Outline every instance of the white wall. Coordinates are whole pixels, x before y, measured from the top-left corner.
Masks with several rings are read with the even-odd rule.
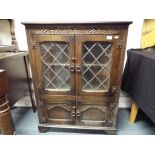
[[[144,18],[150,18],[150,15],[154,15],[154,4],[149,1],[149,8],[147,7],[148,3],[144,2],[140,2],[140,4],[134,0],[95,0],[38,0],[40,1],[34,0],[21,0],[23,1],[16,0],[12,1],[6,0],[2,2],[1,1],[0,18],[15,18],[16,22],[17,39],[19,43],[19,47],[22,51],[27,49],[25,33],[24,26],[19,24],[23,21],[73,21],[71,22],[78,21],[117,21],[128,20],[133,21],[133,24],[130,26],[128,36],[127,49],[132,48],[140,48],[140,39],[142,24]]]
[[[126,49],[135,48],[140,48],[141,35],[143,22],[143,19],[133,19],[133,23],[134,24],[130,25],[128,33],[127,44]]]
[[[135,48],[140,48],[140,42],[141,32],[143,21],[143,19],[132,19],[133,23],[134,24],[130,25],[128,34],[127,45],[126,49]],[[24,20],[16,19],[15,17],[16,31],[16,35],[18,42],[20,51],[21,50],[27,50],[27,45],[26,38],[25,29],[23,25],[20,23]],[[44,21],[44,18],[40,18],[40,21]],[[50,19],[49,20],[47,19],[46,21],[49,21]],[[30,20],[33,21],[35,20]],[[115,20],[117,20],[116,18]],[[72,21],[71,19],[70,21]]]

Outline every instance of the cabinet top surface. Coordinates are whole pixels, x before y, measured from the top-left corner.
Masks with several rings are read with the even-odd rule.
[[[101,22],[22,22],[22,24],[27,25],[50,25],[48,24],[53,25],[95,25],[93,24],[102,25],[110,25],[108,24],[115,25],[127,25],[132,24],[132,21],[105,21]]]

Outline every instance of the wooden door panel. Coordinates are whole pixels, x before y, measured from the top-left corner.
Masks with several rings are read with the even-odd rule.
[[[105,96],[109,96],[113,93],[111,93],[111,89],[115,84],[116,79],[115,78],[114,74],[116,73],[117,66],[116,61],[117,50],[116,46],[117,44],[117,40],[116,38],[115,40],[113,36],[101,35],[78,35],[76,38],[76,59],[77,57],[76,66],[76,82],[78,86],[76,89],[77,93],[77,95],[92,95]]]
[[[77,103],[76,114],[76,118],[77,122],[76,123],[77,125],[94,126],[107,126],[108,124],[108,119],[109,121],[108,114],[108,108],[110,103],[108,102],[101,102],[93,100],[78,100]]]
[[[34,35],[33,38],[37,43],[35,50],[36,61],[36,65],[38,81],[38,85],[39,93],[42,94],[63,95],[67,94],[68,95],[75,94],[75,82],[74,65],[74,61],[72,61],[72,58],[74,58],[74,37],[72,34],[71,36],[65,35]]]
[[[43,106],[41,109],[43,109],[42,111],[44,118],[43,117],[44,121],[43,123],[47,123],[57,125],[68,125],[75,124],[75,117],[76,113],[75,108],[76,110],[75,104],[75,100],[45,100],[44,99],[42,107]]]

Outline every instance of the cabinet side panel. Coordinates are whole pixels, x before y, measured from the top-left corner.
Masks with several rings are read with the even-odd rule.
[[[40,102],[39,99],[38,85],[38,81],[36,71],[37,73],[36,68],[36,60],[33,48],[34,48],[33,39],[33,29],[31,29],[28,27],[26,27],[26,31],[27,39],[28,49],[30,64],[31,71],[32,77],[32,81],[33,85],[32,86],[34,90],[35,100],[35,102],[37,109],[39,120],[39,122],[41,122],[40,113],[41,113],[41,109],[39,107]]]
[[[117,77],[115,78],[117,78],[116,82],[117,80],[116,86],[117,84],[115,99],[116,97],[115,103],[111,109],[113,114],[113,122],[112,120],[113,124],[111,125],[115,127],[116,126],[116,122],[118,109],[118,103],[120,94],[120,90],[122,75],[124,63],[125,54],[126,48],[127,36],[128,32],[128,28],[125,28],[119,31],[120,37],[120,41],[118,47],[118,49],[117,53],[118,51],[117,60],[118,60],[117,67]]]

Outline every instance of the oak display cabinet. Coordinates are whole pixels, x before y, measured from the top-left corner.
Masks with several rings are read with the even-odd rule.
[[[37,107],[39,119],[39,128],[40,132],[45,132],[51,128],[64,128],[96,130],[102,130],[110,134],[116,133],[116,122],[121,79],[128,28],[128,26],[133,22],[105,22],[101,23],[24,23],[26,30],[29,49],[29,53],[33,78],[33,82],[35,91],[35,95],[37,103]]]

